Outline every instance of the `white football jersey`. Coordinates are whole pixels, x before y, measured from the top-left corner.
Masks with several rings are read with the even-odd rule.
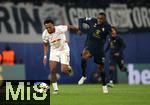
[[[69,47],[67,41],[65,32],[68,30],[68,27],[64,25],[58,25],[60,26],[55,26],[55,32],[51,34],[48,33],[46,29],[44,31],[42,35],[43,42],[49,42],[51,49],[51,50],[55,50],[59,51],[64,50],[69,50]]]

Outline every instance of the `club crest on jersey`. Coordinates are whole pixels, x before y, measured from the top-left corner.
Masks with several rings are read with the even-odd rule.
[[[101,30],[96,30],[96,33],[97,35],[100,34]]]
[[[93,34],[93,36],[97,38],[102,38],[100,36],[101,30],[97,29]]]

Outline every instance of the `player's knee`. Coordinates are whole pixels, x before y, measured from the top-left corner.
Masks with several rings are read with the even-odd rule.
[[[61,68],[61,72],[65,74],[69,73],[67,72],[68,66],[62,66]]]
[[[51,69],[51,73],[54,74],[56,74],[56,69]]]
[[[82,55],[82,59],[88,60],[89,57],[90,59],[90,53],[83,53]]]
[[[67,74],[68,73],[67,70],[63,70],[62,68],[61,72],[64,74]]]
[[[62,74],[63,72],[64,74],[66,70],[63,66],[61,69]]]
[[[88,56],[83,54],[82,57],[82,59],[87,60],[88,58]]]
[[[123,71],[127,71],[127,68],[123,66],[122,66],[120,70]]]
[[[56,66],[55,66],[51,64],[49,65],[51,73],[54,74],[56,73]]]
[[[87,54],[84,55],[83,53],[82,58],[82,59],[87,60],[90,58],[90,55],[85,55]]]

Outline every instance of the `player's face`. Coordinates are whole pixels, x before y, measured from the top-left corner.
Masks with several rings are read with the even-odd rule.
[[[47,30],[49,34],[53,33],[55,30],[54,25],[51,23],[46,23],[45,26],[46,31]]]
[[[105,19],[105,16],[101,15],[99,15],[98,14],[97,19],[98,24],[100,24],[104,23]]]
[[[115,29],[113,28],[111,28],[112,37],[116,37],[117,35],[117,33]]]

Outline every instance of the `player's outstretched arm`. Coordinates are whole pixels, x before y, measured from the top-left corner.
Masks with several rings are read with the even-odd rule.
[[[68,30],[76,33],[79,35],[81,35],[81,32],[78,27],[71,25],[66,25],[68,26]]]
[[[46,44],[44,41],[43,45],[44,49],[44,55],[43,64],[46,65],[47,58],[48,48],[48,41]]]

